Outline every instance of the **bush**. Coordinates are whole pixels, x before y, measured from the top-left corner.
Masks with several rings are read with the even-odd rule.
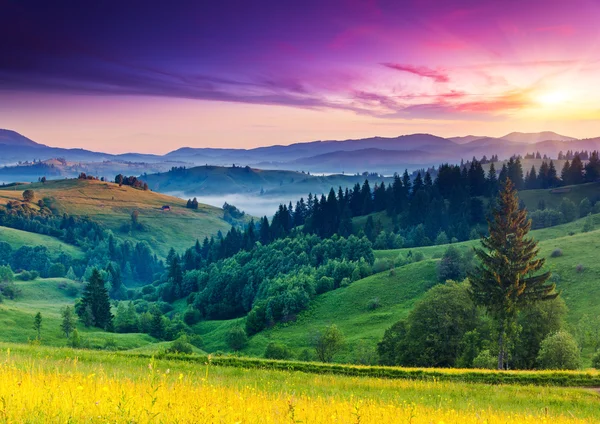
[[[393,264],[390,260],[386,259],[379,259],[379,258],[375,260],[373,267],[373,272],[376,273],[380,273],[388,270],[392,268]]]
[[[117,342],[115,338],[111,337],[110,337],[105,340],[104,347],[105,350],[116,351],[118,348]]]
[[[233,350],[237,351],[241,349],[246,346],[248,339],[245,330],[241,327],[235,327],[231,329],[226,333],[226,341],[229,347]]]
[[[14,275],[12,269],[7,265],[5,266],[0,266],[0,283],[7,282],[12,282],[14,279]]]
[[[592,367],[598,370],[600,370],[600,351],[599,351],[595,353],[592,358]]]
[[[462,258],[457,248],[453,246],[449,246],[446,250],[441,260],[438,264],[437,271],[439,281],[444,282],[448,280],[459,281],[465,278],[465,273]]]
[[[195,347],[199,349],[203,349],[204,345],[204,344],[203,340],[201,336],[196,334],[192,334],[194,335],[189,336],[189,343]]]
[[[589,232],[594,230],[594,223],[593,218],[591,214],[588,214],[586,220],[585,218],[584,224],[582,230],[582,232]]]
[[[200,321],[201,317],[200,311],[194,308],[189,308],[184,312],[183,316],[183,320],[186,324],[191,326],[194,325]]]
[[[336,325],[330,325],[322,332],[317,334],[315,338],[315,349],[318,359],[322,362],[331,362],[335,354],[339,352],[343,346],[344,342],[344,337],[342,332],[338,329]]]
[[[57,278],[64,277],[66,273],[66,269],[64,265],[61,263],[56,263],[52,265],[51,265],[49,269],[48,270],[48,276],[51,278]]]
[[[367,304],[367,309],[370,310],[374,310],[380,307],[381,307],[381,305],[379,297],[375,297],[375,298],[370,299]]]
[[[310,350],[306,348],[302,350],[298,357],[298,360],[301,361],[305,362],[309,362],[313,360],[313,356]]]
[[[267,346],[265,350],[264,357],[268,359],[276,359],[280,360],[287,359],[291,358],[292,354],[290,350],[286,345],[274,342],[270,342]]]
[[[498,364],[498,359],[491,354],[489,350],[485,349],[487,350],[483,350],[474,358],[472,366],[473,368],[484,369],[496,369]]]
[[[324,276],[317,281],[317,282],[315,290],[316,294],[321,294],[330,291],[334,289],[334,279],[330,277]]]
[[[558,248],[556,248],[552,251],[551,256],[553,258],[559,257],[563,256],[563,252],[562,249]]]
[[[182,334],[181,336],[171,343],[170,347],[166,349],[165,353],[182,354],[193,354],[193,347],[188,338],[186,334]]]
[[[3,296],[12,300],[20,296],[21,294],[21,289],[19,288],[12,281],[10,282],[4,282],[0,283],[0,292]]]
[[[568,332],[560,331],[549,336],[542,342],[537,361],[541,369],[549,369],[572,370],[579,368],[581,364],[579,347],[574,339]]]

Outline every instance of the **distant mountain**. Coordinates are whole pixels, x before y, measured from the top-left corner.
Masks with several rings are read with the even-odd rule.
[[[14,131],[5,129],[0,129],[0,145],[9,146],[26,147],[37,148],[48,147],[44,145],[39,144],[28,138]]]
[[[450,140],[458,144],[464,144],[469,143],[476,140],[484,138],[488,138],[484,136],[467,135],[468,136],[466,136],[451,137],[447,139]]]
[[[572,141],[577,139],[570,137],[561,135],[554,132],[548,131],[543,131],[545,132],[531,133],[513,132],[500,138],[510,141],[518,143],[527,143],[531,144],[549,140],[556,141]]]
[[[552,132],[528,133],[511,133],[499,138],[471,135],[447,139],[430,134],[413,134],[394,137],[374,137],[359,139],[315,141],[246,149],[216,148],[180,148],[164,155],[153,155],[133,152],[117,155],[80,149],[57,148],[39,144],[13,131],[0,129],[0,165],[13,165],[19,162],[29,162],[55,158],[62,158],[78,164],[69,170],[69,176],[77,172],[80,164],[86,164],[85,168],[91,172],[127,172],[135,169],[137,174],[162,172],[170,168],[172,164],[185,166],[189,168],[202,165],[225,166],[238,165],[264,169],[299,171],[315,173],[353,173],[366,171],[387,174],[436,165],[445,162],[457,162],[477,157],[497,155],[502,159],[517,154],[524,154],[538,151],[555,158],[560,150],[595,150],[599,148],[598,139],[578,140]],[[16,175],[35,176],[35,169],[27,169]],[[9,178],[10,170],[6,170],[3,177]],[[104,162],[110,162],[111,166],[103,166]]]

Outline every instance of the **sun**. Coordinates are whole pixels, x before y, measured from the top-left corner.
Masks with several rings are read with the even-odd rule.
[[[562,105],[569,99],[569,94],[565,91],[558,90],[554,91],[550,91],[542,93],[536,97],[536,101],[542,106],[548,107],[552,107]]]

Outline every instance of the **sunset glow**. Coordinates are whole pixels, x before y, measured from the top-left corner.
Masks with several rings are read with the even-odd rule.
[[[183,2],[157,7],[135,2],[126,7],[115,2],[93,5],[74,3],[67,14],[50,3],[0,2],[0,53],[4,59],[0,64],[0,127],[17,129],[45,144],[107,150],[115,152],[134,150],[165,152],[181,146],[246,147],[302,141],[427,132],[447,136],[477,133],[500,137],[509,130],[522,131],[552,130],[578,137],[600,136],[600,85],[597,81],[600,68],[600,5],[595,0],[482,2],[470,0],[450,1],[341,1],[261,2],[259,7],[249,2]]]

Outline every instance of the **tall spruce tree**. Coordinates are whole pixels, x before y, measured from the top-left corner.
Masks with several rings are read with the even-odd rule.
[[[499,195],[498,203],[491,220],[488,220],[489,236],[481,238],[483,249],[479,248],[474,249],[480,263],[470,275],[471,286],[474,301],[485,308],[495,320],[498,328],[498,369],[503,369],[505,364],[506,340],[507,332],[511,327],[519,309],[528,303],[556,298],[555,284],[546,284],[551,272],[534,275],[544,266],[544,258],[536,259],[539,249],[536,242],[527,236],[531,226],[531,221],[527,219],[526,210],[520,209],[516,190],[509,177]]]
[[[109,295],[103,278],[98,269],[94,268],[94,269],[88,283],[85,287],[81,301],[81,306],[79,310],[84,311],[89,308],[89,310],[93,319],[93,325],[99,328],[108,329],[112,327],[112,321],[113,317],[111,310]]]

